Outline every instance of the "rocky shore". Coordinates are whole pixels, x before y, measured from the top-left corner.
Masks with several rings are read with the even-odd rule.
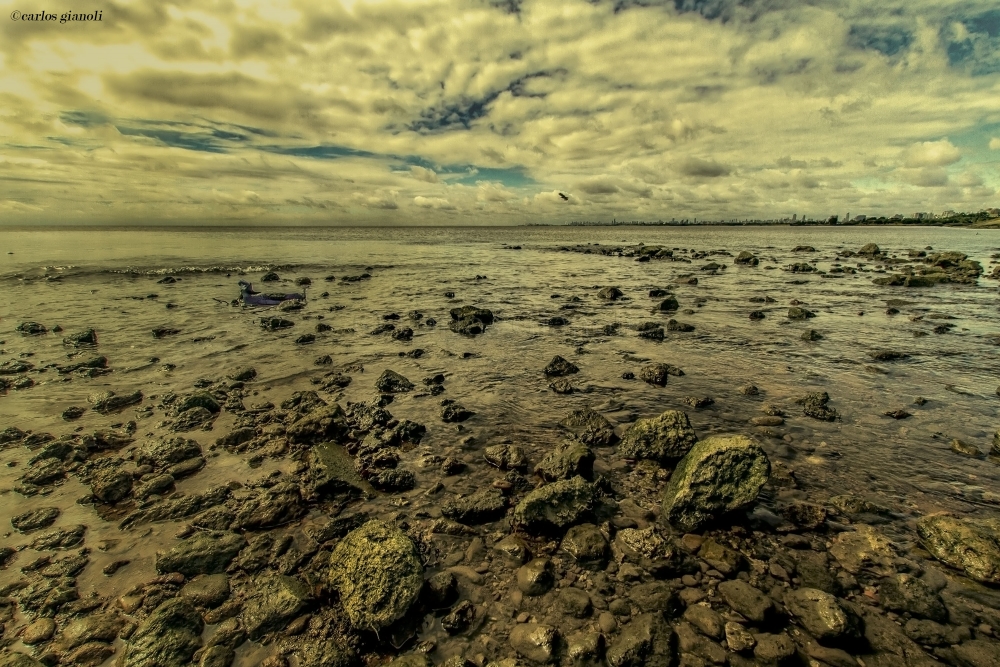
[[[832,424],[845,417],[835,395],[805,386],[796,400],[772,401],[766,383],[733,385],[731,396],[692,394],[668,409],[631,411],[623,404],[585,400],[573,408],[561,402],[580,395],[586,355],[556,356],[533,371],[549,390],[545,409],[557,413],[544,440],[524,441],[508,423],[483,424],[475,396],[454,393],[455,371],[415,376],[402,365],[428,354],[412,342],[432,328],[471,349],[503,319],[478,303],[441,310],[441,323],[417,311],[388,313],[368,332],[342,331],[407,346],[378,358],[379,373],[320,354],[309,372],[277,387],[261,379],[259,363],[204,377],[191,386],[121,386],[96,393],[61,412],[62,428],[36,432],[16,423],[0,424],[2,458],[16,479],[3,498],[23,505],[0,546],[2,637],[0,667],[55,665],[335,667],[512,667],[550,664],[565,667],[751,666],[868,667],[922,666],[989,667],[1000,665],[1000,513],[989,507],[975,516],[933,511],[887,498],[809,485],[795,474],[788,423]],[[644,342],[695,331],[676,287],[741,267],[760,271],[758,253],[690,252],[640,245],[565,247],[563,251],[632,258],[640,262],[703,262],[670,287],[639,294],[602,284],[585,297],[591,308],[631,299],[650,299],[650,320],[626,334]],[[23,321],[6,333],[26,342],[59,335],[69,358],[46,367],[27,355],[0,362],[0,382],[7,393],[46,391],[37,381],[55,374],[73,384],[118,374],[98,326],[66,335],[43,322]],[[782,266],[785,275],[821,272],[825,279],[858,270],[847,259],[877,260],[884,268],[874,285],[938,289],[977,282],[983,269],[961,253],[917,250],[895,258],[872,244],[842,255],[843,264],[822,272],[808,259],[811,247],[796,248],[805,260]],[[677,364],[636,358],[620,378],[636,391],[660,391],[691,376]],[[743,401],[753,416],[702,430],[693,416],[723,400]],[[259,319],[268,332],[310,325],[304,304],[288,304]],[[1000,430],[988,450],[955,438],[952,455],[1000,465]],[[291,345],[304,346],[337,329],[319,320],[308,335],[297,330]],[[817,315],[804,304],[783,302],[781,316],[801,322]],[[905,350],[875,349],[870,361],[886,364],[908,360]],[[772,317],[773,307],[763,298],[747,307],[750,319]],[[175,337],[180,329],[166,325],[151,332],[157,340]],[[151,557],[155,572],[133,573],[139,560]],[[601,335],[624,336],[626,330],[610,320]],[[815,343],[823,334],[807,328],[801,340]],[[92,414],[106,418],[100,428],[84,426]],[[801,456],[837,456],[826,450],[802,450]],[[912,416],[903,409],[884,415],[897,421]],[[544,326],[566,326],[554,315]],[[346,276],[352,285],[372,276]]]

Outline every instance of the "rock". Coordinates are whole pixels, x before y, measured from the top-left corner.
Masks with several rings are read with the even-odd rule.
[[[608,559],[609,553],[609,547],[607,539],[595,524],[584,523],[570,528],[562,540],[560,546],[563,551],[568,554],[582,567],[589,570],[596,570],[603,569]]]
[[[388,625],[402,616],[416,599],[423,584],[423,568],[413,542],[396,527],[377,520],[373,520],[352,531],[335,547],[330,560],[332,565],[329,576],[331,586],[339,591],[341,602],[348,619],[354,627],[377,630]]]
[[[741,553],[719,543],[712,537],[703,542],[698,551],[698,556],[712,567],[724,575],[729,576],[744,568],[746,561]]]
[[[402,375],[394,371],[386,369],[375,381],[375,388],[382,393],[397,393],[408,392],[414,388],[414,384]]]
[[[484,451],[484,456],[487,462],[496,467],[502,470],[519,470],[527,467],[528,463],[527,457],[523,449],[519,446],[513,445],[501,444],[486,447]]]
[[[666,331],[681,332],[691,332],[695,330],[695,328],[692,324],[678,322],[678,321],[674,319],[670,319],[667,324]]]
[[[804,308],[795,306],[789,308],[787,315],[788,319],[797,320],[803,320],[815,317],[815,313]]]
[[[148,476],[148,479],[144,479],[134,487],[134,497],[139,500],[144,500],[151,495],[162,495],[174,486],[174,477],[166,474]]]
[[[306,513],[298,483],[285,481],[266,489],[262,489],[255,494],[231,503],[235,517],[232,525],[233,529],[250,530],[278,526],[299,518]]]
[[[1000,667],[1000,643],[983,637],[979,637],[952,647],[949,655],[954,657],[952,664],[958,664],[964,667]]]
[[[565,664],[569,667],[605,667],[604,659],[605,639],[603,634],[585,629],[571,634],[564,638],[565,645],[564,654]]]
[[[524,563],[528,558],[528,550],[524,541],[519,537],[512,535],[508,535],[494,545],[493,549],[499,554],[506,567],[518,567]]]
[[[637,420],[624,434],[618,448],[618,453],[623,457],[635,459],[649,459],[665,465],[673,462],[687,454],[698,439],[685,412],[668,410],[653,418]]]
[[[133,476],[116,466],[99,469],[92,477],[91,488],[93,495],[102,502],[109,503],[115,503],[127,497],[132,488]]]
[[[757,266],[760,260],[748,251],[741,251],[734,260],[734,264],[741,265]]]
[[[268,318],[262,318],[260,323],[262,328],[272,331],[293,327],[295,323],[293,321],[277,317],[270,317]]]
[[[834,543],[830,550],[830,554],[834,556],[844,569],[855,575],[863,570],[869,570],[879,574],[887,575],[894,573],[892,562],[895,557],[895,550],[889,540],[875,528],[864,524],[857,524],[856,531],[839,533],[834,539]]]
[[[48,527],[53,524],[60,514],[60,510],[55,507],[42,507],[22,513],[11,518],[11,524],[17,532],[26,533],[39,529]]]
[[[214,417],[213,413],[205,408],[199,407],[194,407],[179,413],[172,426],[172,430],[176,432],[186,432],[205,425],[210,422]]]
[[[554,530],[561,531],[582,520],[591,510],[594,500],[594,488],[581,477],[575,477],[568,480],[563,480],[546,485],[529,492],[514,509],[513,522],[533,533],[541,533]]]
[[[184,397],[176,405],[176,411],[179,413],[198,407],[203,408],[214,414],[220,413],[221,409],[220,403],[209,392],[197,392]]]
[[[103,392],[90,396],[87,401],[93,405],[92,409],[101,414],[109,414],[120,411],[130,406],[139,404],[143,399],[143,395],[141,391],[137,390],[129,394],[119,395],[112,391]]]
[[[909,354],[891,350],[880,350],[869,352],[869,356],[875,361],[879,361],[883,362],[894,361],[909,358]]]
[[[230,532],[203,531],[199,532],[165,552],[158,552],[156,558],[156,570],[162,574],[178,572],[187,577],[191,577],[201,574],[214,574],[222,572],[246,544],[243,536]]]
[[[557,598],[557,603],[562,612],[574,618],[586,618],[591,616],[593,609],[592,601],[589,594],[582,590],[571,586],[567,586],[559,591]]]
[[[230,667],[233,663],[235,659],[235,653],[233,649],[228,646],[222,645],[214,645],[207,648],[201,655],[198,667]]]
[[[217,573],[198,577],[186,583],[180,591],[180,596],[189,600],[198,607],[215,608],[227,600],[230,595],[229,577],[223,573]]]
[[[509,638],[510,643],[516,652],[533,663],[544,664],[554,661],[558,634],[555,628],[548,625],[533,623],[522,623],[514,626],[510,633]]]
[[[657,306],[658,310],[662,312],[672,312],[678,310],[679,306],[677,299],[673,296],[668,296]]]
[[[977,519],[962,519],[948,515],[938,514],[923,517],[917,521],[917,532],[925,548],[938,560],[952,567],[962,570],[976,581],[996,585],[1000,584],[1000,520],[995,518]]]
[[[904,632],[908,638],[919,644],[929,646],[946,646],[960,643],[961,640],[954,628],[930,620],[911,618],[905,623]]]
[[[859,255],[868,257],[873,258],[881,254],[879,247],[873,243],[868,243],[863,246],[857,253]]]
[[[48,458],[31,463],[19,480],[26,484],[38,486],[51,484],[62,480],[65,476],[66,472],[65,467],[62,461],[56,458]]]
[[[771,465],[762,448],[753,440],[744,436],[714,436],[696,443],[677,465],[662,496],[662,516],[670,522],[685,529],[690,530],[724,514],[746,507],[755,501],[760,490],[770,476]]]
[[[850,635],[857,635],[857,619],[842,608],[837,599],[832,595],[820,590],[809,588],[802,588],[784,593],[784,604],[789,613],[813,636],[821,642],[829,642]]]
[[[591,479],[593,475],[593,467],[595,456],[590,448],[575,439],[571,439],[557,445],[555,449],[548,453],[536,467],[534,473],[546,481],[551,482],[576,476],[581,476],[586,479]]]
[[[628,593],[629,597],[642,612],[655,612],[675,614],[680,606],[678,599],[670,585],[662,581],[654,581],[650,582],[639,583],[631,587]]]
[[[789,636],[783,633],[777,634],[762,633],[756,637],[757,642],[754,651],[754,656],[758,664],[764,667],[776,667],[783,664],[796,654],[796,645]]]
[[[588,407],[573,412],[560,422],[561,426],[572,432],[578,440],[591,447],[604,447],[612,445],[617,439],[612,425],[603,415]]]
[[[756,644],[756,639],[741,625],[732,621],[725,623],[725,632],[727,644],[730,650],[736,652],[743,652],[751,650]]]
[[[42,324],[35,322],[22,322],[14,329],[23,335],[39,335],[47,333],[48,329]]]
[[[789,503],[782,508],[782,514],[792,523],[799,528],[810,530],[816,530],[825,523],[827,516],[827,509],[821,505],[804,501],[794,500]]]
[[[345,492],[363,494],[370,489],[361,476],[357,473],[354,460],[343,447],[334,443],[324,442],[312,447],[308,454],[308,459],[312,490],[321,496],[327,496]]]
[[[66,337],[63,340],[64,344],[77,347],[86,346],[95,346],[98,344],[98,340],[96,332],[94,329],[88,329]]]
[[[769,619],[775,610],[772,600],[757,589],[745,582],[737,579],[723,582],[718,585],[718,593],[732,609],[754,623],[762,623]]]
[[[531,596],[541,596],[554,586],[554,573],[552,562],[546,558],[535,558],[519,568],[516,574],[517,587],[525,594]]]
[[[604,300],[614,301],[619,299],[625,295],[619,288],[609,286],[601,289],[598,293],[598,297]]]
[[[669,667],[674,664],[677,657],[677,638],[672,628],[666,623],[661,614],[647,613],[635,617],[621,629],[619,636],[607,650],[606,659],[610,667]]]
[[[657,386],[666,386],[668,375],[681,376],[685,375],[680,369],[671,365],[662,363],[647,364],[641,368],[638,377],[645,382]]]
[[[458,423],[463,422],[476,414],[472,411],[467,409],[460,404],[454,402],[450,402],[443,406],[441,412],[441,420],[447,423]]]
[[[683,618],[703,634],[714,639],[718,640],[723,638],[724,626],[724,622],[721,616],[710,607],[703,604],[696,604],[688,607],[683,614]]]
[[[882,614],[866,608],[862,605],[853,605],[853,609],[862,616],[864,623],[864,637],[873,652],[883,654],[875,667],[894,667],[898,665],[905,667],[931,667],[941,664],[922,651],[920,647],[903,634],[898,625]]]
[[[986,455],[976,446],[957,439],[953,439],[950,444],[950,450],[954,452],[971,458],[982,459],[986,458]]]
[[[281,630],[306,609],[311,600],[308,587],[298,579],[286,575],[265,574],[254,580],[254,592],[244,605],[240,617],[243,626],[251,640],[257,640],[268,633]]]
[[[566,395],[574,393],[578,391],[569,381],[564,378],[558,378],[549,383],[548,387],[557,394]]]
[[[500,489],[486,488],[465,497],[457,498],[446,503],[441,508],[441,512],[445,517],[463,524],[472,525],[487,523],[498,520],[506,514],[507,504],[506,499]]]
[[[138,448],[135,455],[135,460],[138,465],[149,465],[156,469],[163,469],[173,465],[202,455],[201,447],[195,440],[181,437],[175,437],[148,441]]]
[[[577,366],[556,354],[544,370],[545,375],[552,377],[560,377],[576,373],[580,370]]]
[[[257,377],[257,372],[255,368],[250,366],[242,367],[231,373],[227,377],[232,380],[238,382],[247,382],[253,380]]]
[[[32,646],[45,642],[52,638],[56,630],[56,623],[50,618],[40,618],[26,625],[21,633],[20,639],[25,645]]]
[[[350,430],[346,415],[338,403],[316,408],[290,425],[286,432],[287,437],[293,442],[304,444],[327,442],[327,441],[338,442],[342,440]]]
[[[827,392],[812,392],[795,402],[802,405],[804,414],[815,419],[826,421],[835,421],[840,414],[834,409],[827,407],[830,398]]]
[[[204,620],[190,602],[175,597],[162,603],[153,611],[131,636],[123,652],[121,662],[122,667],[188,667],[195,652],[201,645],[201,636],[204,626]]]
[[[809,342],[814,342],[823,339],[823,335],[813,329],[807,329],[801,336],[801,340]]]
[[[30,544],[31,548],[37,551],[67,549],[74,547],[83,542],[87,528],[83,525],[75,525],[51,531],[38,536]]]
[[[883,581],[879,589],[879,598],[883,606],[887,609],[901,613],[905,612],[916,618],[925,618],[940,623],[945,623],[948,619],[948,612],[939,595],[922,580],[909,574],[898,574]]]
[[[67,649],[73,649],[86,644],[97,641],[110,643],[116,640],[125,624],[125,620],[116,614],[108,613],[92,612],[85,616],[74,619],[64,628],[59,640],[61,647]]]

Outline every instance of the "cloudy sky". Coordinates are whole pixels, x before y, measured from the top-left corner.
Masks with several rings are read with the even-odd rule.
[[[995,0],[416,0],[180,0],[91,0],[73,5],[40,0],[0,0],[0,223],[506,224],[622,219],[711,219],[911,213],[915,211],[973,210],[1000,205],[1000,11]],[[59,23],[58,15],[82,8],[101,11],[101,21]],[[57,15],[56,21],[13,20],[45,10]]]

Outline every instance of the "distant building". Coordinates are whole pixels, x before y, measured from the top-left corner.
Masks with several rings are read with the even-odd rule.
[[[911,217],[914,219],[920,220],[927,219],[928,215],[926,212],[914,212]]]
[[[946,210],[941,213],[939,217],[942,218],[947,218],[954,217],[956,216],[956,212],[952,210]]]
[[[900,220],[904,219],[904,216],[901,214],[896,213],[898,214],[893,215],[891,219],[894,220]]]
[[[855,222],[863,222],[867,219],[867,215],[858,215],[853,218],[854,223]]]
[[[990,208],[986,209],[986,211],[989,216],[994,218],[996,217],[1000,217],[1000,208]]]

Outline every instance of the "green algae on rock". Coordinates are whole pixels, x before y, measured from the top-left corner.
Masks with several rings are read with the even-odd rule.
[[[917,523],[917,532],[924,546],[935,558],[952,567],[962,570],[972,578],[980,582],[992,584],[1000,584],[1000,520],[995,518],[981,519],[960,519],[956,517],[942,514],[921,517]]]
[[[340,601],[351,624],[359,628],[378,630],[401,618],[417,598],[423,584],[423,568],[414,543],[398,528],[378,520],[373,520],[352,531],[336,546],[331,555],[330,583],[340,593]]]
[[[637,420],[624,434],[618,448],[618,453],[627,458],[653,460],[665,464],[684,456],[698,440],[685,412],[668,410],[656,417]]]
[[[758,443],[745,435],[713,436],[695,444],[679,463],[672,475],[662,497],[662,517],[671,523],[688,530],[692,530],[719,516],[746,507],[755,501],[760,490],[769,479],[771,466],[767,456]]]
[[[591,510],[594,499],[594,491],[593,486],[577,475],[571,479],[558,481],[538,488],[528,493],[514,509],[513,518],[514,523],[523,527],[530,532],[540,533],[553,530],[562,530],[581,521]]]

